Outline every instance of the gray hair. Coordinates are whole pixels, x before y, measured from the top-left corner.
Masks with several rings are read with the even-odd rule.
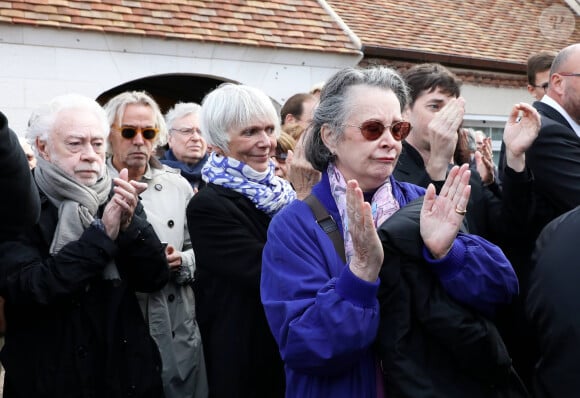
[[[396,96],[400,104],[401,112],[409,102],[409,92],[406,84],[399,74],[391,68],[378,66],[366,69],[348,67],[338,72],[326,82],[321,92],[320,101],[314,113],[313,119],[306,137],[305,154],[308,161],[319,171],[325,171],[329,163],[334,157],[330,151],[323,142],[321,136],[321,128],[326,124],[335,135],[336,140],[342,139],[344,132],[344,126],[351,113],[351,100],[349,88],[353,86],[364,85],[382,88],[392,91]]]
[[[167,128],[162,114],[158,105],[152,97],[144,91],[128,91],[119,94],[109,100],[104,106],[108,119],[109,125],[109,129],[119,121],[121,121],[127,105],[136,104],[147,106],[153,109],[155,117],[155,127],[159,129],[159,132],[156,138],[154,147],[165,145],[167,142]]]
[[[93,113],[97,118],[105,138],[109,135],[109,127],[106,114],[102,107],[94,100],[88,97],[77,94],[66,94],[55,97],[47,103],[34,110],[29,118],[27,131],[25,136],[27,141],[33,148],[38,156],[38,149],[35,144],[37,138],[48,143],[58,117],[59,113],[65,110],[74,109],[82,109]]]
[[[171,130],[175,121],[180,119],[191,114],[195,115],[199,114],[201,110],[201,106],[199,104],[191,102],[186,103],[180,102],[175,104],[173,108],[168,111],[165,116],[165,120],[167,129],[171,136]]]
[[[224,151],[229,151],[229,130],[246,127],[260,119],[264,119],[274,124],[276,138],[278,138],[281,132],[279,116],[270,98],[260,90],[249,86],[224,83],[207,95],[203,100],[200,120],[202,135],[207,143]]]

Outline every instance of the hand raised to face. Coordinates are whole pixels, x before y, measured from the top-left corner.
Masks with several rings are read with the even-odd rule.
[[[434,116],[428,125],[430,150],[429,155],[429,160],[425,167],[432,180],[439,181],[443,180],[447,171],[447,167],[451,160],[458,142],[458,129],[462,122],[465,111],[465,100],[461,97],[457,98],[453,98],[439,111]]]
[[[522,171],[525,167],[525,152],[532,144],[537,137],[541,126],[541,119],[539,113],[531,105],[524,103],[519,103],[513,107],[505,127],[503,138],[506,148],[506,162],[508,166],[516,171]]]
[[[302,199],[308,196],[313,186],[320,181],[321,175],[319,171],[315,170],[305,156],[305,138],[309,131],[307,131],[302,134],[298,140],[294,151],[289,150],[286,162],[288,170],[287,173],[287,177],[296,191],[298,199]]]

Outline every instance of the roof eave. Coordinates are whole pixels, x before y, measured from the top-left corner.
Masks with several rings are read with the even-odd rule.
[[[366,57],[371,56],[383,58],[389,58],[401,60],[424,62],[436,62],[450,66],[474,69],[479,69],[491,71],[518,73],[526,73],[526,65],[521,63],[497,61],[437,53],[431,53],[422,51],[408,50],[397,48],[387,48],[385,47],[362,45],[362,51]]]

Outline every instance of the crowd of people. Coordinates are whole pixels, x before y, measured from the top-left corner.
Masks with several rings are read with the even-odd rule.
[[[498,166],[494,163],[490,137],[463,126],[466,101],[461,95],[461,80],[442,64],[418,64],[400,73],[390,67],[344,68],[310,91],[291,96],[278,113],[267,94],[250,86],[225,83],[208,93],[201,104],[177,102],[164,116],[154,98],[144,91],[126,91],[101,104],[77,93],[61,95],[35,109],[21,138],[8,127],[8,119],[0,112],[0,179],[8,189],[2,200],[0,252],[0,331],[6,336],[0,359],[5,368],[4,397],[294,398],[353,397],[574,397],[580,393],[580,299],[577,288],[580,274],[574,265],[575,239],[580,230],[580,183],[580,92],[580,43],[554,52],[533,53],[528,60],[528,91],[536,100],[533,104],[519,103],[509,109]]]

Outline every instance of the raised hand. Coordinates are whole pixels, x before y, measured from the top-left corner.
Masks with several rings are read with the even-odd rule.
[[[138,194],[144,191],[148,185],[134,181],[128,181],[128,173],[127,169],[122,169],[119,174],[119,177],[113,180],[114,184],[113,190],[114,194],[104,210],[102,220],[105,225],[106,232],[112,240],[117,238],[119,230],[125,230],[129,225],[132,219],[136,207],[138,203]]]
[[[464,98],[460,97],[451,99],[434,117],[428,125],[429,132],[430,150],[429,159],[426,165],[426,170],[433,181],[440,181],[444,179],[456,147],[458,139],[458,129],[462,122],[465,111],[465,102]]]
[[[420,215],[420,230],[421,236],[427,248],[433,257],[437,259],[444,257],[449,251],[463,221],[469,199],[471,188],[469,184],[470,173],[468,164],[465,164],[460,167],[455,165],[451,170],[438,196],[435,193],[435,189],[433,184],[428,185]]]
[[[296,192],[298,199],[303,199],[310,194],[310,192],[313,186],[320,181],[321,173],[313,168],[311,164],[306,160],[304,147],[307,130],[300,137],[295,147],[294,151],[289,150],[286,162],[288,165],[287,179],[290,181]]]
[[[503,138],[506,148],[506,162],[509,167],[516,171],[522,171],[525,167],[525,152],[532,144],[538,135],[541,124],[541,119],[539,113],[531,105],[524,103],[520,103],[513,106],[504,130]]]
[[[487,137],[483,139],[483,145],[481,151],[475,151],[475,158],[476,166],[477,170],[480,175],[484,185],[488,185],[494,182],[494,170],[493,155],[491,137]]]
[[[349,233],[352,239],[354,255],[349,264],[351,271],[360,278],[367,281],[372,282],[376,281],[383,261],[384,255],[381,242],[378,236],[374,223],[370,204],[364,201],[363,193],[356,180],[349,180],[347,184],[346,201]]]

